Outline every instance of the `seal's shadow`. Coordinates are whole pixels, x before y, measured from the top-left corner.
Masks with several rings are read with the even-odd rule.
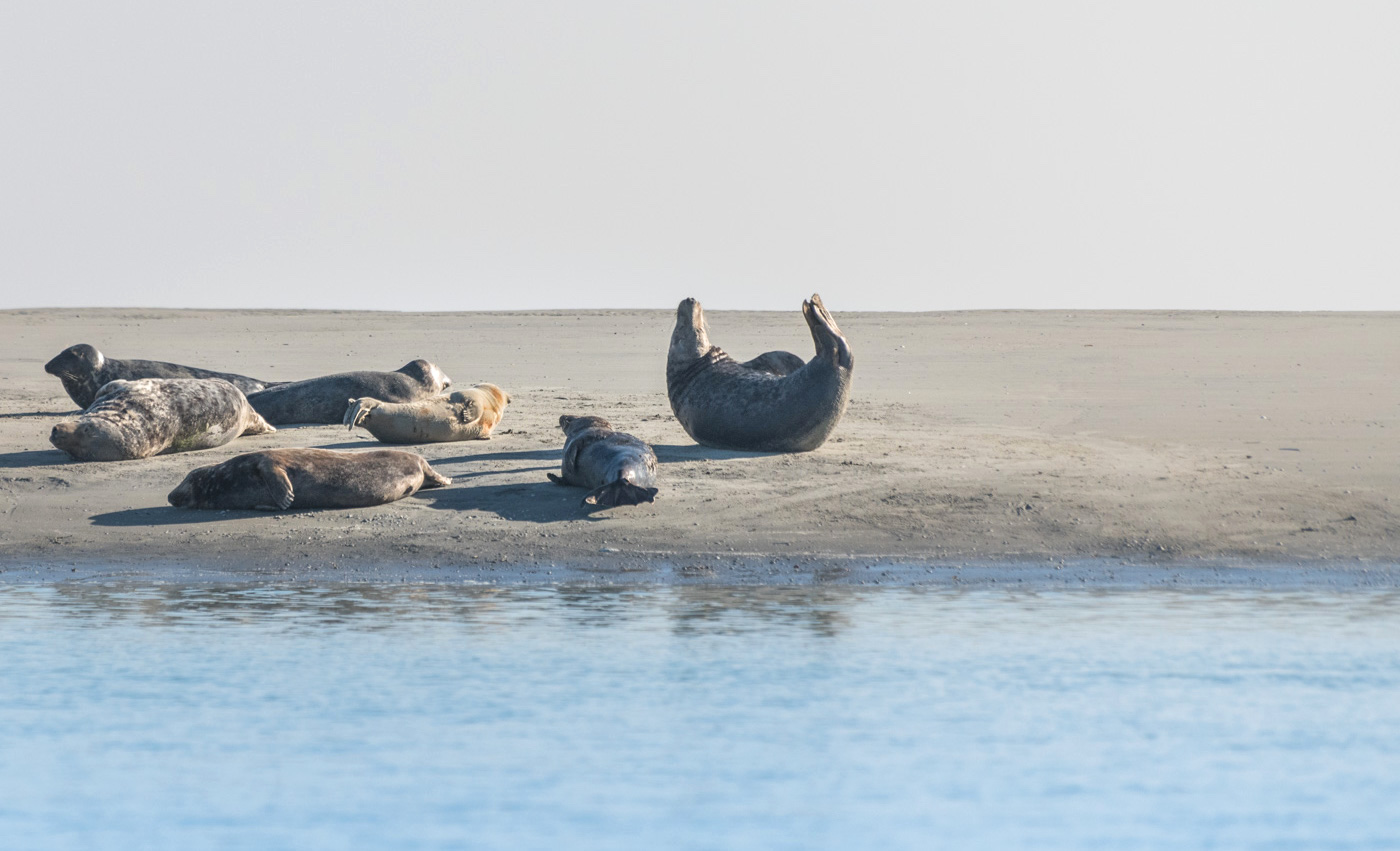
[[[542,476],[539,482],[492,485],[479,485],[420,491],[417,496],[431,503],[431,508],[458,511],[480,511],[492,513],[507,520],[543,523],[586,519],[590,513],[579,505],[586,490],[557,485]]]
[[[777,456],[791,453],[764,451],[748,451],[717,449],[695,444],[652,444],[659,463],[670,463],[703,460],[738,460],[752,458]]]
[[[66,417],[75,416],[81,414],[83,410],[75,410],[73,411],[44,411],[22,412],[0,414],[0,419],[16,419],[46,417]]]
[[[48,450],[27,450],[0,454],[0,469],[9,469],[25,467],[50,466],[73,463],[73,459],[59,449]]]
[[[112,527],[167,526],[203,524],[252,517],[269,517],[279,514],[287,514],[292,512],[273,512],[246,510],[209,511],[182,509],[170,506],[127,509],[93,515],[89,519],[93,526]]]

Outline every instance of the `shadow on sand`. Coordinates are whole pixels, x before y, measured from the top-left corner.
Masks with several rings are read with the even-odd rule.
[[[172,526],[217,522],[252,517],[268,517],[277,514],[287,514],[295,512],[270,512],[247,510],[214,511],[182,509],[167,505],[158,507],[135,508],[92,515],[90,521],[92,525],[105,527]]]
[[[17,419],[47,417],[67,417],[76,416],[82,413],[81,409],[70,411],[44,411],[22,412],[0,414],[0,419]]]
[[[476,485],[471,487],[424,491],[420,491],[418,496],[430,502],[433,509],[489,512],[507,520],[545,523],[589,518],[590,512],[579,505],[586,490],[557,485],[542,476],[539,482],[495,485]]]
[[[695,444],[653,444],[653,448],[660,463],[670,463],[703,460],[727,460],[777,456],[790,453],[759,451],[745,451],[718,449]]]
[[[66,453],[56,449],[48,450],[29,450],[0,454],[0,469],[47,466],[75,463]]]

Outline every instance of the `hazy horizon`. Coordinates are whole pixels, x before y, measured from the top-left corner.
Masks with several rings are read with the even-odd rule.
[[[1400,310],[1400,66],[1400,5],[1381,3],[972,4],[781,2],[690,5],[551,1],[503,5],[349,3],[328,14],[318,7],[258,2],[213,8],[158,1],[127,9],[94,3],[10,6],[0,29],[0,109],[5,110],[0,308],[144,307],[409,310],[669,309],[688,295],[715,309],[793,310],[815,290],[837,311],[1001,309]]]

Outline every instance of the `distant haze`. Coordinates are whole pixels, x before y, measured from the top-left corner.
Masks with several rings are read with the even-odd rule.
[[[670,307],[689,294],[713,308],[793,309],[814,290],[836,311],[1026,308],[1400,309],[1400,4],[1392,2],[762,2],[454,2],[438,3],[8,3],[0,13],[0,306],[300,307],[441,310],[570,307]]]

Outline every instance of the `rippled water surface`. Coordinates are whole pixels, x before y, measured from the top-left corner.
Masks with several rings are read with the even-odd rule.
[[[0,586],[0,842],[5,848],[613,848],[670,849],[1071,847],[1376,848],[1400,844],[1400,599],[1392,592],[870,590],[685,587],[614,590],[337,587],[96,586]]]

